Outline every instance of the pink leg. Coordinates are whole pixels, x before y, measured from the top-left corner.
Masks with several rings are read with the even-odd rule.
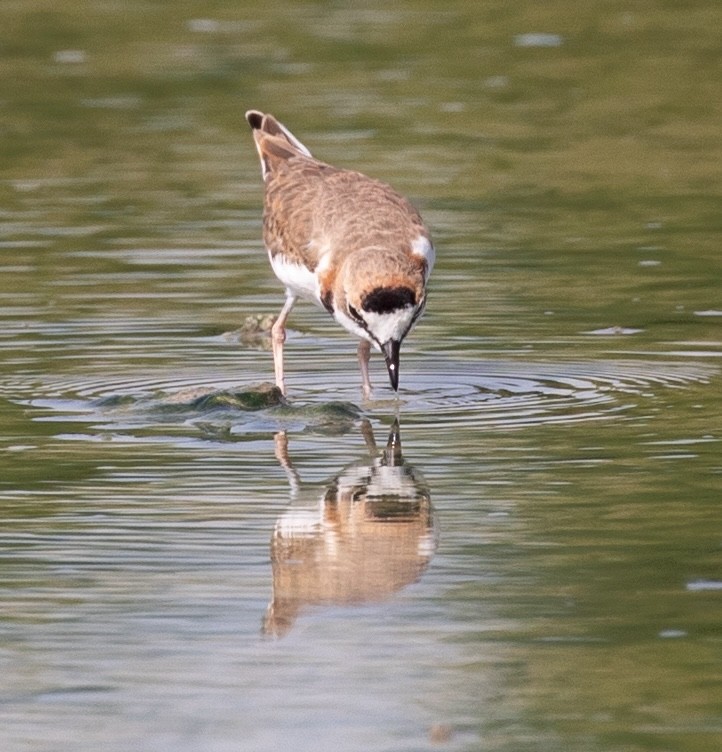
[[[274,362],[275,380],[277,387],[281,390],[282,394],[286,394],[284,379],[283,356],[283,346],[286,337],[285,326],[286,321],[296,301],[296,297],[287,293],[286,301],[271,329],[272,341],[272,347]]]
[[[364,399],[368,400],[372,398],[372,390],[368,370],[370,355],[370,343],[365,339],[361,339],[358,346],[358,358],[362,380],[362,390]]]

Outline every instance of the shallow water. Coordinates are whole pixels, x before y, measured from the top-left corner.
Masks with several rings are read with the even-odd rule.
[[[722,737],[720,605],[721,351],[719,12],[716,4],[595,5],[402,2],[394,5],[209,3],[54,3],[33,0],[0,7],[0,59],[7,84],[0,98],[0,515],[0,747],[15,752],[53,750],[66,738],[75,750],[420,750],[717,750]],[[322,158],[385,178],[413,198],[432,227],[438,250],[427,314],[402,349],[400,393],[394,400],[380,357],[371,357],[376,399],[361,401],[354,342],[311,305],[294,309],[286,352],[289,401],[274,392],[268,338],[251,326],[279,311],[283,296],[268,267],[260,238],[260,177],[242,112],[250,106],[273,110]]]

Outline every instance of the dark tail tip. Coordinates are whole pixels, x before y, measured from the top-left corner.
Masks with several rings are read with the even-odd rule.
[[[263,121],[264,114],[258,111],[254,110],[250,110],[245,113],[246,119],[252,129],[255,130],[261,129]]]

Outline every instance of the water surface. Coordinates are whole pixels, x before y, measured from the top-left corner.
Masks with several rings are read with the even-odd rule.
[[[717,750],[722,736],[720,523],[720,131],[718,5],[521,3],[293,3],[83,3],[5,2],[0,10],[0,59],[6,84],[0,97],[0,563],[0,737],[4,751],[42,752],[69,738],[74,750],[421,750]],[[252,326],[277,314],[283,299],[261,247],[260,174],[242,113],[253,106],[280,116],[320,158],[386,179],[414,199],[432,228],[438,251],[427,314],[402,350],[400,394],[394,400],[380,357],[371,358],[376,400],[362,402],[353,340],[309,304],[294,309],[286,352],[289,401],[274,393],[268,339]]]

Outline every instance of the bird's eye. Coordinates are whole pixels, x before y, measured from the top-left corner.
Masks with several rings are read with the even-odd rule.
[[[365,324],[364,320],[357,309],[353,306],[349,304],[348,307],[348,311],[350,315],[357,323],[361,324]]]

